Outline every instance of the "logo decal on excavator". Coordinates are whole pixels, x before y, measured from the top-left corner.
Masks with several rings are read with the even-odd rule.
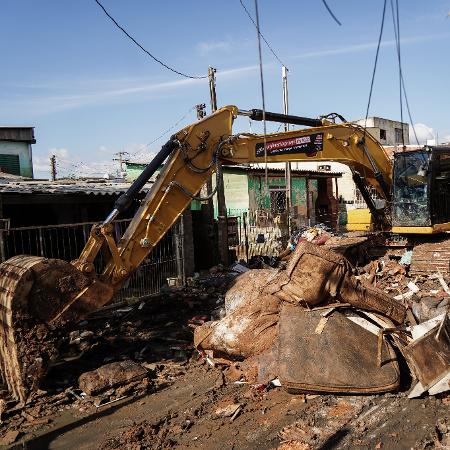
[[[307,156],[312,157],[316,155],[318,151],[322,151],[323,147],[323,133],[316,133],[305,136],[268,142],[266,143],[268,156],[273,156],[286,154],[305,153]],[[264,157],[264,143],[257,143],[255,147],[255,153],[256,157]]]

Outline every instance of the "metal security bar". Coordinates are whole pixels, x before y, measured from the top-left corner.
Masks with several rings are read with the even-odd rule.
[[[22,254],[61,259],[68,261],[74,260],[78,257],[89,237],[93,222],[71,224],[23,227],[19,228],[0,227],[0,260],[3,261],[13,256]],[[167,278],[177,277],[182,266],[182,252],[176,252],[174,234],[172,229],[159,243],[128,280],[116,296],[115,301],[121,301],[133,298],[135,299],[158,293],[163,285],[167,283]],[[131,219],[124,219],[113,222],[116,242],[122,237]],[[101,272],[106,263],[101,250],[95,264],[97,273]]]

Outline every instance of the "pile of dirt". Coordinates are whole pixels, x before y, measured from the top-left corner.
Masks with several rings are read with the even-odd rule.
[[[40,386],[29,384],[30,393],[25,402],[21,403],[12,398],[5,386],[0,392],[0,433],[5,434],[9,431],[17,432],[16,440],[33,432],[51,427],[55,417],[68,409],[79,415],[90,414],[123,398],[138,398],[172,383],[186,372],[193,352],[193,326],[219,317],[223,308],[224,293],[236,274],[230,274],[224,270],[217,273],[198,276],[190,280],[190,286],[183,288],[166,288],[159,294],[142,301],[119,304],[99,310],[80,322],[71,324],[55,331],[40,324],[38,329],[29,326],[25,326],[19,346],[29,367],[40,362],[36,355],[44,356],[45,370],[47,361],[54,360]],[[86,393],[80,387],[79,377],[84,374],[115,363],[122,364],[128,361],[138,365],[147,373],[143,379],[121,380],[119,384],[107,386],[99,392]],[[48,348],[49,355],[37,353]],[[27,325],[22,320],[16,325]]]
[[[134,449],[197,448],[214,449],[218,448],[227,449],[315,449],[322,448],[353,449],[380,448],[391,450],[402,448],[426,449],[431,448],[445,448],[450,435],[448,408],[448,399],[428,398],[410,401],[402,394],[388,394],[376,396],[292,395],[270,385],[251,385],[228,382],[220,383],[220,369],[207,369],[206,365],[190,366],[189,373],[168,389],[166,395],[170,397],[183,386],[188,385],[195,379],[210,379],[211,387],[202,393],[199,381],[194,387],[196,395],[189,393],[176,398],[177,404],[183,406],[168,410],[162,404],[166,399],[163,393],[151,396],[154,402],[149,405],[152,409],[151,417],[117,430],[110,430],[100,446],[103,450],[123,448]]]

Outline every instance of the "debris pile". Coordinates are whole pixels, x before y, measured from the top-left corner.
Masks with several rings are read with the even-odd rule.
[[[0,395],[0,434],[4,445],[15,444],[33,434],[54,430],[60,415],[66,411],[78,419],[104,411],[125,410],[130,403],[129,415],[150,405],[136,420],[130,418],[97,443],[97,448],[169,448],[173,446],[216,448],[225,443],[231,447],[262,447],[267,437],[271,438],[271,447],[313,449],[339,442],[339,448],[379,447],[432,448],[450,444],[450,427],[448,418],[450,326],[447,314],[450,294],[446,279],[440,272],[432,277],[411,273],[408,255],[384,256],[368,264],[352,265],[348,259],[349,252],[355,257],[351,262],[362,261],[361,244],[367,242],[363,237],[330,236],[323,244],[301,241],[285,267],[249,270],[245,263],[236,263],[229,268],[215,266],[207,273],[189,278],[184,288],[174,286],[147,300],[103,308],[68,330],[58,343],[60,358],[51,368],[43,386],[22,404],[8,400],[6,389]]]
[[[404,304],[411,310],[417,322],[422,322],[433,318],[445,312],[448,308],[450,304],[450,289],[440,271],[432,275],[427,275],[410,273],[409,267],[411,262],[411,251],[406,251],[399,260],[385,256],[377,260],[372,261],[368,264],[359,270],[359,278],[379,288]]]
[[[343,244],[338,237],[332,245],[324,246],[300,241],[285,269],[267,269],[246,272],[239,276],[225,298],[225,316],[220,320],[206,323],[195,329],[194,344],[212,361],[226,362],[234,376],[238,365],[241,379],[253,383],[267,383],[273,379],[280,379],[282,387],[294,392],[312,392],[373,393],[399,390],[401,384],[399,354],[406,360],[412,376],[419,381],[416,388],[420,395],[427,390],[432,394],[447,390],[450,373],[450,329],[447,315],[450,290],[442,276],[411,278],[408,274],[408,257],[403,258],[403,264],[387,257],[374,261],[357,271],[343,255],[351,243]],[[339,252],[329,250],[334,246]]]
[[[171,384],[188,370],[188,363],[194,350],[192,342],[192,328],[209,320],[219,319],[222,313],[224,294],[229,283],[236,275],[218,268],[216,273],[192,277],[187,288],[164,288],[161,293],[146,300],[130,304],[125,303],[103,308],[82,321],[75,324],[59,337],[58,347],[59,359],[54,362],[40,389],[31,394],[23,404],[11,398],[6,388],[0,391],[0,433],[11,444],[32,432],[53,426],[53,418],[67,409],[79,415],[90,414],[124,399],[137,398]]]

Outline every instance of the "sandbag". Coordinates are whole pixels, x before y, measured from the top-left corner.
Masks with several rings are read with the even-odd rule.
[[[362,283],[354,277],[346,276],[343,280],[340,290],[339,297],[342,302],[348,303],[358,308],[369,311],[378,312],[391,319],[396,323],[400,324],[404,322],[406,315],[407,308],[402,304],[391,297],[379,289],[371,285],[367,285]]]
[[[344,256],[306,242],[298,245],[290,260],[285,273],[281,272],[276,279],[271,292],[282,300],[291,304],[309,307],[337,301],[350,304],[359,308],[380,313],[401,324],[404,320],[406,315],[406,307],[375,287],[363,284],[353,276],[353,268]]]

